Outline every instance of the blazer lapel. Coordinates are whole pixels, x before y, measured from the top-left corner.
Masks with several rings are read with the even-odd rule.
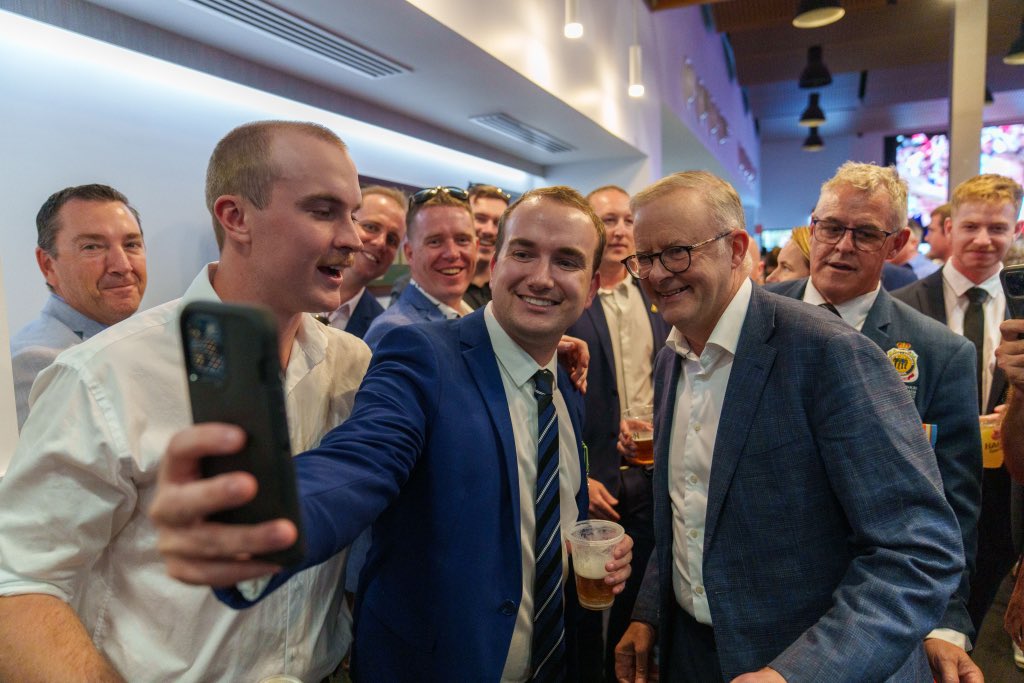
[[[483,398],[482,405],[487,412],[499,438],[502,452],[498,455],[505,470],[510,499],[518,529],[520,521],[518,471],[515,443],[508,405],[494,352],[487,331],[482,309],[459,321],[461,349],[466,366]]]
[[[723,404],[713,455],[706,515],[705,540],[705,558],[714,539],[718,518],[734,473],[747,441],[747,436],[755,415],[776,354],[775,349],[765,342],[773,334],[775,305],[770,296],[755,286],[752,293],[750,304],[741,332]]]
[[[947,324],[945,301],[944,300],[944,290],[942,276],[942,268],[925,278],[922,285],[922,298],[921,303],[923,312],[935,319],[943,324]]]
[[[890,343],[889,330],[891,319],[893,300],[886,290],[880,289],[874,303],[869,311],[862,328],[862,333],[873,341],[885,352],[888,348]]]

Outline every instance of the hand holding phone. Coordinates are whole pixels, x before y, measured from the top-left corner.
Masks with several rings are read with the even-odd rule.
[[[193,302],[183,309],[180,321],[190,398],[194,423],[223,422],[237,425],[246,431],[246,444],[238,454],[204,458],[201,467],[204,478],[239,469],[251,473],[258,481],[258,493],[252,501],[240,507],[213,515],[210,519],[230,524],[253,524],[279,518],[290,519],[300,531],[296,543],[289,549],[260,558],[281,565],[295,564],[302,559],[303,543],[280,367],[275,321],[268,311],[256,307],[208,302]]]

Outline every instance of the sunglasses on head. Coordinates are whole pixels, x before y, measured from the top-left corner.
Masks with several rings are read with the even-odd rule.
[[[455,199],[462,201],[468,201],[469,195],[467,191],[457,187],[449,186],[439,186],[435,187],[423,189],[410,196],[409,203],[410,207],[422,204],[428,201],[440,193],[443,193]]]

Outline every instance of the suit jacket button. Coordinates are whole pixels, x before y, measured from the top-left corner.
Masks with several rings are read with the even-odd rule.
[[[517,611],[515,603],[511,600],[506,600],[501,603],[500,611],[503,615],[510,616],[516,614]]]

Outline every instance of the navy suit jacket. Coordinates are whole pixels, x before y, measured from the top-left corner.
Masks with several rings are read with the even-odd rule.
[[[939,270],[920,280],[893,292],[895,298],[907,304],[912,308],[947,326],[942,271],[941,267]],[[983,413],[988,414],[993,413],[996,406],[1004,402],[1007,389],[1007,384],[1005,374],[997,365],[994,370],[989,397]],[[976,377],[976,370],[972,369],[971,376]],[[1003,318],[1009,315],[1007,310]]]
[[[596,298],[577,322],[567,330],[567,334],[580,338],[587,342],[591,356],[587,379],[588,390],[585,396],[586,410],[583,437],[588,449],[589,476],[601,482],[613,496],[618,497],[620,481],[619,470],[622,460],[616,448],[621,415],[617,384],[616,366],[607,322],[601,302]],[[661,316],[652,310],[649,300],[637,281],[633,279],[633,285],[640,289],[652,330],[654,356],[661,349],[670,329]]]
[[[361,297],[347,323],[345,329],[345,331],[362,339],[366,334],[372,322],[386,310],[367,289]]]
[[[446,320],[445,316],[436,305],[424,296],[418,287],[410,285],[405,288],[398,300],[375,319],[363,337],[364,342],[373,350],[385,334],[393,329],[411,324]]]
[[[971,343],[945,326],[913,309],[881,289],[870,310],[861,331],[887,353],[896,349],[897,343],[905,342],[916,356],[915,362],[903,378],[904,384],[911,392],[922,422],[931,425],[936,434],[934,448],[946,499],[956,514],[961,531],[967,567],[939,625],[965,634],[974,642],[976,634],[967,610],[971,575],[974,571],[978,539],[978,519],[980,514],[982,463],[979,425],[976,414],[976,389],[975,374],[975,349]],[[807,278],[766,286],[771,291],[801,300],[805,294]]]
[[[307,550],[305,564],[275,577],[268,591],[278,586],[294,572],[327,559],[351,543],[366,526],[373,522],[373,542],[363,571],[355,609],[356,629],[352,665],[356,680],[403,681],[440,681],[499,680],[506,660],[522,592],[518,470],[513,430],[497,361],[486,330],[483,310],[452,322],[402,326],[380,340],[348,420],[325,436],[318,449],[295,457]],[[571,572],[565,588],[567,662],[575,662],[574,622],[579,613]],[[560,368],[557,383],[569,409],[575,434],[581,434],[583,399]],[[582,484],[575,500],[581,520],[588,507],[586,486]],[[247,604],[237,592],[218,594],[235,607]],[[582,480],[582,444],[577,440]]]
[[[892,291],[908,285],[916,281],[917,277],[912,269],[886,262],[883,266],[881,278],[883,290]]]
[[[943,497],[939,473],[912,401],[887,358],[875,344],[829,313],[754,287],[732,366],[712,459],[704,538],[703,575],[724,680],[770,665],[789,681],[932,681],[921,640],[940,619],[963,571],[963,552],[955,516]],[[634,617],[656,625],[658,610],[650,611],[651,595],[659,594],[661,615],[677,609],[672,588],[672,505],[669,495],[669,452],[676,388],[682,369],[681,357],[666,348],[660,353],[655,374],[656,409],[654,474],[656,558],[652,558]],[[671,661],[671,619],[664,618],[659,630],[663,663]]]

